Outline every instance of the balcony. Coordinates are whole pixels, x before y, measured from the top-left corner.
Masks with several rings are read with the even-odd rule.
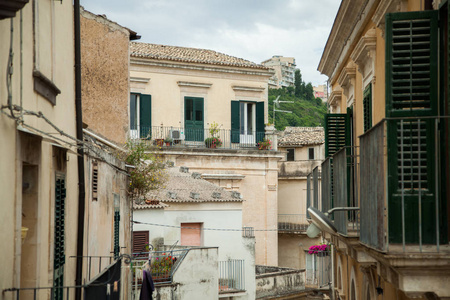
[[[306,214],[278,214],[278,232],[281,233],[301,233],[305,234],[306,231],[309,225],[306,218]]]
[[[168,126],[155,126],[151,127],[135,126],[129,132],[128,138],[133,141],[139,140],[145,143],[149,146],[172,147],[180,148],[229,149],[264,150],[272,150],[273,143],[268,147],[263,147],[257,144],[266,137],[273,142],[274,139],[273,135],[266,135],[265,131],[254,131],[242,129],[240,130],[220,129],[216,129],[213,136],[211,133],[211,129],[201,128],[198,129]]]
[[[374,126],[360,137],[360,147],[344,147],[322,162],[322,183],[320,189],[318,182],[311,187],[312,173],[308,177],[308,188],[307,205],[316,207],[325,212],[334,207],[360,207],[360,212],[336,212],[331,216],[340,236],[359,237],[359,241],[371,249],[381,252],[398,253],[450,253],[450,248],[448,243],[447,206],[449,194],[448,187],[448,167],[449,155],[447,140],[448,118],[436,117],[416,117],[414,118],[386,118]],[[317,202],[312,200],[311,194],[315,194],[322,193],[321,201]]]
[[[443,252],[450,253],[447,237],[447,213],[445,206],[448,199],[448,192],[445,187],[448,179],[448,168],[441,168],[448,164],[448,147],[445,143],[445,123],[448,127],[448,119],[436,117],[417,117],[415,118],[393,118],[383,120],[360,137],[361,145],[361,166],[360,175],[361,197],[361,242],[368,246],[384,252],[433,253]]]

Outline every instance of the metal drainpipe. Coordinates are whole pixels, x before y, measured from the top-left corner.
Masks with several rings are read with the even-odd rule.
[[[78,155],[77,159],[78,169],[78,185],[79,189],[78,210],[77,242],[76,280],[75,278],[76,286],[82,286],[82,258],[83,254],[84,230],[85,200],[85,187],[84,164],[84,152],[81,144],[79,144],[77,149]],[[75,98],[76,120],[76,128],[77,140],[83,141],[82,105],[81,90],[81,57],[80,34],[80,0],[74,0],[74,17],[75,59]],[[82,293],[82,289],[76,289],[75,298],[77,300],[81,300]]]

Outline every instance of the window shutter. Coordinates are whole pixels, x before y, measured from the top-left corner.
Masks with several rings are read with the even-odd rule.
[[[372,84],[369,84],[365,90],[364,89],[363,98],[363,115],[364,121],[363,119],[364,125],[364,132],[368,130],[372,127]]]
[[[116,259],[119,257],[120,253],[119,237],[120,221],[120,213],[119,211],[115,211],[114,216],[114,258]]]
[[[132,252],[135,253],[145,252],[147,251],[146,246],[149,242],[149,231],[133,231],[133,241]]]
[[[263,140],[265,136],[265,132],[264,113],[264,102],[257,102],[256,105],[256,141],[257,143]]]
[[[240,139],[240,105],[239,101],[231,101],[231,142],[234,143],[239,143]]]
[[[348,121],[347,114],[325,114],[325,156],[327,157],[331,156],[343,147],[348,144],[347,140],[348,138],[346,134],[348,125]]]
[[[438,73],[437,65],[438,43],[438,11],[423,11],[415,12],[387,14],[386,20],[386,117],[396,117],[424,115],[435,115],[437,111],[437,93]]]
[[[410,119],[396,119],[387,121],[387,150],[389,154],[388,169],[388,200],[389,239],[391,243],[401,243],[404,238],[406,243],[418,243],[421,235],[422,243],[436,243],[435,211],[436,202],[435,179],[435,124],[433,119]],[[437,67],[438,53],[438,11],[412,12],[388,14],[386,18],[386,117],[406,117],[436,116],[438,103],[438,71]],[[402,214],[405,216],[404,225],[407,229],[403,238],[402,229]],[[422,232],[419,232],[419,206],[420,204],[421,224]]]
[[[64,286],[64,277],[63,279],[65,260],[65,200],[66,196],[65,177],[64,175],[57,175],[55,182],[55,208],[54,231],[54,269],[53,287],[59,287]],[[58,288],[53,291],[52,299],[58,300],[63,298],[63,289]]]
[[[150,135],[151,137],[151,95],[147,95],[141,94],[140,97],[140,114],[139,118],[140,122],[139,121],[140,129],[140,136],[141,138],[145,138]]]

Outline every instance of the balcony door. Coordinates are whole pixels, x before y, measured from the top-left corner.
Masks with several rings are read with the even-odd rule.
[[[255,144],[256,140],[255,141],[256,127],[256,108],[255,110],[256,105],[255,103],[247,102],[240,102],[240,144]]]
[[[185,139],[188,141],[204,141],[204,99],[202,98],[189,97],[185,97]]]
[[[130,94],[130,107],[129,105],[130,112],[130,139],[149,138],[151,135],[151,95],[137,94]]]

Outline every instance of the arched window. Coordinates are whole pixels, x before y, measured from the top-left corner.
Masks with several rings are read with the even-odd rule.
[[[356,300],[356,292],[355,283],[353,279],[352,278],[351,285],[350,300]]]

